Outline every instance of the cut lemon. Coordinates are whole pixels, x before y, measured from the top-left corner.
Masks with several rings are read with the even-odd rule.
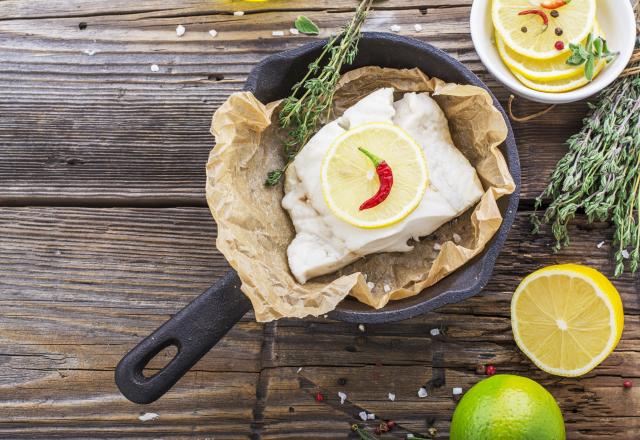
[[[543,92],[552,93],[562,93],[582,87],[590,82],[585,76],[583,71],[579,71],[576,76],[554,80],[535,81],[527,78],[520,74],[512,70],[513,75],[526,86],[531,89]],[[606,60],[600,59],[596,64],[594,70],[594,79],[606,65]]]
[[[509,48],[497,33],[495,37],[496,44],[500,57],[509,69],[520,74],[526,78],[531,80],[540,82],[564,79],[575,76],[584,75],[584,64],[580,66],[573,66],[566,63],[569,54],[564,53],[553,58],[541,60],[529,58],[521,55]],[[596,23],[593,30],[594,35],[605,38],[597,22]],[[582,42],[585,44],[586,40]]]
[[[350,129],[335,140],[327,152],[321,168],[321,181],[323,193],[329,209],[339,218],[348,223],[361,228],[379,228],[391,225],[400,221],[410,214],[422,200],[428,184],[428,170],[423,150],[403,129],[391,123],[365,123]],[[383,202],[372,208],[360,210],[361,204],[376,194],[380,186],[375,166],[369,157],[361,152],[362,148],[385,161],[393,172],[393,183],[390,192]]]
[[[594,27],[596,11],[596,0],[573,0],[568,4],[555,10],[558,14],[557,18],[551,15],[551,10],[540,8],[539,3],[526,0],[493,0],[492,7],[492,18],[495,29],[507,46],[517,53],[530,58],[539,59],[549,59],[569,52],[569,43],[577,44],[584,40]],[[522,11],[539,10],[547,16],[548,25],[546,28],[542,17],[533,13],[519,15]],[[564,48],[559,51],[556,47],[558,41],[563,42]],[[562,32],[559,37],[556,33],[556,29]]]
[[[536,365],[547,373],[569,377],[580,376],[590,371],[603,361],[615,348],[621,336],[624,318],[622,302],[616,289],[606,277],[594,269],[582,265],[567,264],[546,267],[531,274],[524,279],[516,290],[511,303],[511,320],[514,337],[518,346]]]

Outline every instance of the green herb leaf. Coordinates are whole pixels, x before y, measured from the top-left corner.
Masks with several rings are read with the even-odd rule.
[[[593,45],[595,52],[596,57],[601,58],[604,52],[603,51],[604,45],[603,41],[599,36],[598,38],[594,40]]]
[[[574,53],[566,60],[566,64],[574,66],[578,66],[583,64],[586,60],[578,53]]]
[[[265,185],[270,186],[274,186],[278,183],[282,176],[284,172],[283,170],[273,170],[269,172],[268,171],[266,182],[265,180]]]
[[[587,38],[587,42],[585,46],[586,51],[589,53],[593,52],[592,51],[594,39],[594,34],[590,32]]]
[[[585,64],[585,77],[590,81],[592,80],[594,75],[595,61],[595,57],[592,53],[588,58]]]
[[[296,29],[300,32],[304,34],[311,35],[319,35],[319,29],[317,25],[313,21],[307,17],[303,16],[298,16],[294,23]]]

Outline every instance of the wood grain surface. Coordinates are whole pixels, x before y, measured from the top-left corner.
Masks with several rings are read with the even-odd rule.
[[[625,304],[625,330],[618,348],[598,369],[579,379],[564,379],[541,373],[516,349],[509,322],[509,300],[521,277],[543,265],[570,261],[590,264],[612,275],[610,225],[588,225],[581,216],[572,228],[572,247],[552,254],[550,234],[530,235],[528,217],[533,200],[545,186],[552,167],[565,151],[564,140],[578,128],[587,108],[585,102],[564,106],[528,124],[514,124],[524,174],[521,211],[488,286],[481,295],[411,320],[365,328],[321,318],[257,324],[250,313],[164,397],[149,406],[130,404],[117,390],[113,381],[114,366],[128,350],[222,275],[229,267],[215,247],[216,229],[204,201],[204,164],[214,141],[208,132],[211,115],[230,93],[241,89],[248,73],[265,56],[311,41],[312,37],[287,35],[294,18],[303,13],[318,22],[324,38],[339,29],[358,3],[350,0],[315,1],[77,0],[0,0],[0,343],[0,438],[83,438],[334,439],[355,438],[349,429],[363,410],[398,422],[398,428],[381,439],[402,439],[409,433],[425,435],[435,427],[435,438],[446,439],[454,403],[452,387],[469,388],[481,378],[475,371],[479,364],[493,363],[499,371],[526,375],[545,385],[561,404],[570,439],[640,439],[640,387],[623,390],[622,379],[640,380],[640,278],[627,275],[615,280]],[[503,105],[509,95],[483,68],[470,42],[468,20],[471,0],[378,1],[364,30],[386,31],[394,23],[402,26],[401,33],[432,43],[466,64],[490,86]],[[515,109],[522,114],[540,110],[540,105],[518,101]],[[169,352],[155,358],[149,369],[156,370],[171,357]],[[428,385],[430,397],[418,398],[417,389]],[[175,36],[178,23],[188,28],[183,38]],[[159,418],[144,422],[137,417],[154,412]],[[339,404],[338,391],[347,393],[347,402]],[[326,395],[323,403],[314,400],[317,391]],[[271,36],[274,30],[285,30],[285,37]],[[412,29],[417,22],[424,27],[419,34]]]

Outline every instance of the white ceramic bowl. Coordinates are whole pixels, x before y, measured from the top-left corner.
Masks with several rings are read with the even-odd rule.
[[[620,52],[619,56],[604,69],[591,83],[572,91],[560,93],[549,93],[532,90],[520,82],[509,70],[500,57],[494,41],[494,29],[491,17],[491,0],[473,0],[470,19],[471,35],[476,51],[484,65],[493,76],[515,94],[528,99],[539,102],[553,104],[567,103],[587,98],[597,93],[615,80],[625,68],[633,52],[636,38],[636,26],[633,9],[629,0],[597,0],[597,19],[605,34],[610,50]]]

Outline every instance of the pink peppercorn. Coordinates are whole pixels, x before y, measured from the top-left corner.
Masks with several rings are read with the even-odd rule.
[[[564,42],[560,41],[556,41],[556,42],[554,46],[556,49],[560,51],[564,49],[565,47]]]
[[[485,370],[485,374],[488,376],[492,376],[496,373],[496,369],[495,366],[491,365],[487,365],[486,369]]]
[[[324,399],[323,393],[317,392],[315,396],[315,400],[318,402],[322,402]]]
[[[623,383],[623,387],[627,389],[629,389],[633,387],[633,384],[631,380],[624,380]]]

